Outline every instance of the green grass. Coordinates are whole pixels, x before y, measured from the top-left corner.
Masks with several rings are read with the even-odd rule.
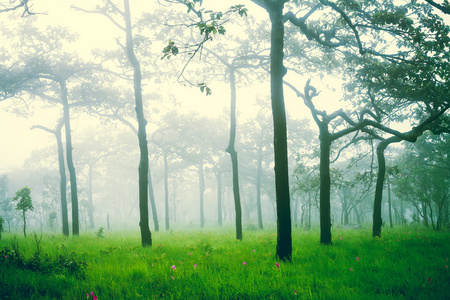
[[[399,228],[392,230],[384,229],[382,239],[373,239],[369,230],[354,230],[334,229],[332,246],[319,246],[319,232],[315,230],[308,232],[293,230],[293,263],[281,263],[279,271],[275,263],[280,263],[275,256],[276,236],[274,230],[244,232],[244,241],[235,241],[233,229],[186,232],[153,233],[153,248],[141,248],[139,233],[117,233],[105,232],[105,238],[97,238],[94,233],[66,238],[61,235],[44,234],[41,243],[41,256],[33,256],[36,250],[33,236],[17,238],[20,254],[18,259],[11,251],[13,235],[6,233],[0,241],[0,247],[9,257],[0,256],[0,299],[86,299],[86,293],[93,291],[99,299],[151,299],[155,298],[174,299],[450,299],[450,272],[448,268],[450,253],[450,234],[446,232],[432,232],[424,229]]]

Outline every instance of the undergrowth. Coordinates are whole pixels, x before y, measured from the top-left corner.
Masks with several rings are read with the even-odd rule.
[[[245,232],[243,241],[235,241],[232,229],[190,232],[172,231],[165,233],[153,233],[153,246],[144,248],[140,244],[139,233],[104,233],[104,238],[98,239],[95,233],[67,238],[61,235],[44,235],[33,239],[17,237],[7,233],[0,242],[0,281],[5,288],[0,289],[0,299],[44,299],[49,298],[80,299],[93,291],[99,299],[151,299],[155,298],[174,299],[435,299],[450,299],[450,280],[448,264],[450,248],[448,232],[432,232],[424,229],[399,228],[392,230],[383,230],[383,238],[372,238],[369,230],[354,230],[334,229],[332,246],[319,245],[319,231],[293,231],[293,262],[287,263],[277,260],[275,253],[276,235],[274,230]]]

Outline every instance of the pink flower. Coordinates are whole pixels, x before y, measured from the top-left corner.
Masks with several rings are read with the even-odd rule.
[[[353,271],[353,269],[351,268],[348,269],[351,271]]]
[[[174,276],[171,276],[171,279],[174,280]]]
[[[175,272],[176,270],[176,269],[175,265],[172,265],[171,267]]]
[[[357,262],[361,261],[360,260],[359,257],[356,257]]]
[[[280,270],[280,264],[276,262],[275,264],[278,270],[279,272]]]
[[[256,252],[255,248],[254,251],[253,249],[254,253]]]
[[[245,260],[243,263],[244,267],[246,264]]]
[[[87,298],[89,298],[89,293],[86,294]]]
[[[198,264],[194,264],[194,269],[196,269],[197,265]]]
[[[191,256],[192,255],[190,252],[187,254]]]
[[[297,295],[297,291],[295,290],[294,289],[294,294]]]
[[[340,240],[342,240],[342,237],[340,237]]]

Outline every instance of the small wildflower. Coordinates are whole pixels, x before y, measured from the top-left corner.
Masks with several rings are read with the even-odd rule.
[[[176,270],[176,269],[175,265],[172,265],[171,267],[175,272]]]
[[[295,290],[294,289],[294,294],[297,295],[297,291]]]
[[[89,298],[89,293],[86,294],[87,298]]]
[[[197,265],[198,264],[194,264],[194,269],[196,269]]]
[[[444,266],[447,268],[448,268],[448,265]]]
[[[245,260],[243,263],[244,267],[246,264]]]
[[[428,281],[428,284],[430,284],[431,280],[430,276],[427,281]]]
[[[256,251],[254,248],[253,252],[255,253]]]
[[[342,237],[340,237],[340,240],[342,240]]]
[[[351,271],[353,271],[353,269],[351,268],[348,269]]]
[[[360,260],[359,257],[356,257],[357,262],[361,261]]]
[[[275,264],[278,270],[279,272],[280,270],[280,264],[276,262]]]
[[[174,276],[171,276],[171,279],[174,280]]]
[[[187,254],[191,256],[192,255],[190,252]]]

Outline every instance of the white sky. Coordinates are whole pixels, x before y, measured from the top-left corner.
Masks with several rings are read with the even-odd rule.
[[[33,117],[25,119],[5,110],[13,99],[0,102],[0,174],[16,167],[21,167],[24,160],[28,158],[32,151],[55,143],[53,136],[40,130],[30,130],[30,126],[38,124],[54,128],[55,121],[54,111],[51,115],[44,111],[36,111]],[[77,49],[83,56],[89,54],[92,48],[116,48],[115,38],[118,34],[107,20],[99,16],[73,11],[70,7],[71,2],[80,7],[89,7],[93,1],[89,0],[47,0],[45,1],[33,1],[34,5],[33,10],[37,12],[46,12],[47,15],[38,15],[38,22],[43,25],[57,25],[66,26],[81,33],[76,45]],[[229,106],[229,90],[217,88],[217,84],[211,83],[215,97],[205,97],[195,88],[190,91],[183,108],[187,110],[198,111],[210,116],[222,113],[224,106],[227,110]],[[267,100],[269,96],[269,83],[261,84],[256,84],[244,90],[238,90],[238,111],[245,115],[245,112],[252,111],[245,104],[249,98],[259,97]],[[304,106],[301,100],[296,98],[294,94],[286,87],[285,92],[287,110],[292,117],[300,119],[304,117],[309,117],[309,112]],[[339,107],[339,94],[328,92],[324,90],[318,100],[318,106],[326,107],[329,113]],[[218,8],[223,10],[231,5],[239,3],[239,1],[214,1]],[[151,9],[149,2],[131,1],[131,10],[137,4],[142,4],[144,9]],[[250,5],[251,13],[257,11],[265,14],[261,17],[267,18],[266,13],[250,4],[250,1],[243,1]],[[0,21],[8,16],[4,14],[0,16]],[[312,83],[319,87],[318,79]],[[181,95],[187,95],[184,90]],[[298,83],[302,86],[305,83]],[[176,84],[173,84],[175,90]]]

